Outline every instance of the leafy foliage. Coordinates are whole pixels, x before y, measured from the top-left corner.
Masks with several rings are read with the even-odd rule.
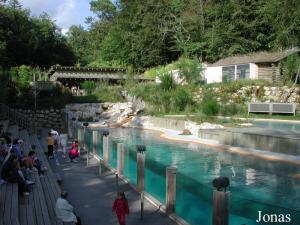
[[[159,1],[145,0],[142,5],[139,0],[128,1],[124,0],[113,1],[109,0],[91,0],[91,9],[97,17],[88,19],[89,28],[83,32],[79,33],[78,38],[82,40],[88,40],[82,45],[74,44],[74,35],[70,36],[70,42],[76,53],[85,45],[85,54],[77,54],[80,62],[90,63],[94,61],[111,61],[120,62],[120,64],[131,65],[135,68],[147,68],[159,65],[165,65],[183,56],[187,58],[196,58],[202,61],[212,62],[224,57],[258,51],[264,51],[284,49],[300,45],[300,30],[298,24],[300,24],[300,4],[295,0],[288,1],[284,0],[273,0],[267,1],[263,0],[247,1],[232,0],[216,1],[192,0],[163,0]]]
[[[82,85],[83,89],[88,93],[86,94],[91,94],[92,92],[93,91],[94,91],[96,87],[96,83],[93,81],[84,81]]]
[[[178,110],[179,112],[184,111],[187,106],[193,104],[193,102],[191,94],[182,87],[178,87],[173,96],[174,102],[174,108],[178,108]]]
[[[214,116],[218,114],[220,110],[220,106],[218,102],[216,100],[212,95],[207,93],[203,97],[201,105],[202,109],[202,111],[205,115],[210,116]]]
[[[166,72],[162,74],[159,77],[160,81],[161,81],[160,85],[161,89],[165,91],[169,91],[175,88],[176,86],[176,85],[173,78],[171,73],[170,72]]]
[[[72,64],[74,60],[74,56],[64,37],[63,37],[58,28],[50,19],[48,15],[44,14],[38,17],[31,17],[29,11],[21,8],[21,5],[17,5],[17,1],[10,1],[11,4],[0,4],[0,65],[7,68],[11,66],[28,65],[46,67],[48,67],[55,64],[68,65]]]
[[[93,97],[94,95],[98,101],[99,102],[122,102],[123,100],[123,98],[121,94],[122,88],[117,86],[109,86],[107,83],[103,82],[105,83],[100,83],[94,91],[93,93]]]
[[[285,83],[290,81],[294,82],[298,69],[298,68],[300,65],[300,57],[296,54],[292,54],[294,55],[291,55],[284,60],[282,64],[283,75]]]
[[[180,76],[184,78],[190,84],[196,83],[202,79],[201,75],[202,71],[202,67],[200,63],[196,60],[194,59],[192,60],[187,58],[181,57],[176,63],[177,68],[178,66]]]

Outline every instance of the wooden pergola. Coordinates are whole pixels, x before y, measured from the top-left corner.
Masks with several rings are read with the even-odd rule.
[[[104,80],[111,81],[117,81],[126,79],[126,74],[127,70],[126,69],[118,68],[100,68],[78,67],[68,67],[56,66],[52,66],[48,72],[48,77],[50,81],[63,81],[61,80],[68,81],[78,81],[89,80],[100,81]],[[134,78],[141,82],[150,81],[154,81],[154,79],[139,75],[135,75]]]

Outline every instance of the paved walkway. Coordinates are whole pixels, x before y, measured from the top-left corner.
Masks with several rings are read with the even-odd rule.
[[[111,209],[118,190],[124,191],[128,200],[130,209],[130,215],[128,216],[126,225],[170,225],[177,224],[151,204],[147,202],[145,202],[144,220],[140,220],[140,206],[139,195],[127,184],[119,180],[119,186],[116,185],[115,176],[112,172],[108,171],[100,178],[97,174],[98,171],[97,160],[93,159],[90,160],[90,166],[86,168],[86,163],[84,159],[78,162],[71,162],[64,160],[59,157],[61,164],[60,166],[53,165],[54,170],[59,171],[63,179],[62,189],[68,191],[69,195],[69,200],[75,208],[77,213],[82,219],[83,225],[117,225],[118,223],[116,218]]]

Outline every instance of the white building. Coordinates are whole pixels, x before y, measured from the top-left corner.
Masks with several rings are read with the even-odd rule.
[[[212,64],[204,65],[204,76],[207,83],[223,82],[228,81],[234,80],[249,79],[262,79],[272,81],[281,80],[281,66],[280,62],[284,59],[290,55],[298,53],[300,49],[291,49],[281,52],[259,52],[247,55],[241,56],[235,56],[222,59]]]

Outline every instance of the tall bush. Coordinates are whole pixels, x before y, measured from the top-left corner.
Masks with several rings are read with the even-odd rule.
[[[161,82],[160,85],[161,89],[165,91],[169,91],[175,88],[176,86],[176,85],[171,73],[167,72],[163,73],[163,74],[159,76]]]
[[[286,60],[283,61],[282,66],[283,74],[283,78],[285,83],[290,82],[288,81],[294,82],[298,69],[298,68],[300,64],[300,58],[298,54],[295,54],[288,56]]]
[[[96,83],[93,81],[84,81],[82,85],[83,89],[88,93],[86,94],[90,94],[89,95],[93,92],[91,91],[94,91],[96,87]]]
[[[220,110],[220,106],[218,102],[216,100],[212,95],[207,93],[208,94],[205,94],[202,100],[201,107],[202,107],[202,111],[205,115],[209,116],[213,116],[218,114]]]
[[[174,108],[179,110],[180,111],[184,111],[187,106],[193,103],[192,98],[192,97],[189,92],[187,92],[184,88],[180,87],[178,87],[175,91],[173,96],[174,104]]]

